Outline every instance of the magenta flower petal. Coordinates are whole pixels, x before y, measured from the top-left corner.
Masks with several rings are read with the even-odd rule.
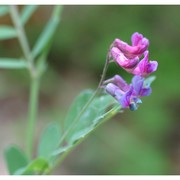
[[[128,71],[128,70],[133,68],[136,67],[137,63],[138,65],[139,59],[140,58],[136,57],[132,59],[127,59],[124,55],[117,47],[113,47],[111,50],[111,54],[113,58],[117,63],[117,64],[123,68]]]
[[[142,76],[144,77],[157,70],[158,65],[157,61],[152,61],[148,62],[148,57],[149,53],[147,50],[144,54],[144,58],[140,61],[136,67],[136,68],[133,69],[132,74]]]
[[[147,50],[147,49],[149,45],[149,40],[146,38],[142,36],[144,35],[137,33],[139,32],[135,32],[132,36],[131,38],[132,44],[132,46],[139,46],[139,49],[141,53],[142,53]]]
[[[148,65],[147,66],[147,73],[149,74],[157,70],[158,64],[158,62],[156,61],[150,61]]]
[[[132,44],[132,46],[127,44],[127,43],[119,39],[115,39],[113,43],[113,46],[118,48],[124,55],[127,58],[132,59],[136,57],[136,56],[141,57],[142,55],[147,49],[149,45],[149,40],[147,38],[143,37],[143,35],[136,32],[136,33],[133,34],[131,38]]]
[[[152,93],[152,89],[150,87],[148,88],[142,88],[139,95],[142,96],[148,96]]]
[[[136,32],[132,34],[131,38],[132,46],[136,46],[140,43],[138,42],[141,42],[143,38],[143,35],[138,33],[139,32]]]

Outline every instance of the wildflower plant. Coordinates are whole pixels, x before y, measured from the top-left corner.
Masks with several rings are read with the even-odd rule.
[[[148,53],[149,40],[137,32],[132,35],[132,45],[129,45],[125,42],[119,39],[115,39],[108,50],[103,71],[98,86],[96,90],[84,90],[74,100],[64,121],[64,127],[61,127],[60,124],[53,122],[47,126],[39,139],[37,149],[33,149],[34,141],[34,135],[36,124],[36,118],[38,110],[38,97],[41,78],[47,69],[47,65],[46,60],[54,34],[60,21],[62,6],[55,6],[51,16],[46,26],[32,49],[30,49],[24,28],[24,26],[38,6],[24,6],[21,12],[19,12],[17,6],[12,6],[1,6],[1,11],[3,10],[4,14],[10,13],[14,26],[15,27],[5,26],[1,26],[0,30],[4,33],[0,35],[1,40],[13,38],[18,38],[20,44],[22,49],[23,55],[20,55],[21,58],[0,58],[0,64],[1,68],[7,68],[26,69],[30,76],[30,86],[29,109],[27,131],[25,142],[26,142],[26,147],[25,151],[16,145],[11,145],[6,149],[4,154],[9,174],[14,175],[32,175],[51,174],[57,165],[60,165],[66,156],[88,135],[99,126],[106,121],[110,119],[125,108],[128,108],[133,111],[138,109],[138,105],[142,103],[141,97],[148,96],[152,93],[151,84],[155,78],[154,76],[148,76],[157,69],[158,63],[155,61],[149,61]],[[108,67],[111,63],[115,63],[129,73],[134,75],[130,84],[129,84],[119,75],[115,75],[111,78],[105,80]],[[33,151],[36,154],[33,156]]]

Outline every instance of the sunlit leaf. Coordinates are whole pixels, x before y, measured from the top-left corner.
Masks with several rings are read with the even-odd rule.
[[[5,158],[9,173],[12,175],[13,174],[19,169],[26,166],[28,163],[28,161],[25,155],[21,149],[20,149],[16,146],[11,146],[5,150]]]
[[[20,59],[6,58],[0,58],[0,68],[11,69],[18,69],[27,68],[27,62],[26,64],[25,60]]]
[[[38,7],[37,5],[25,5],[22,10],[20,18],[20,20],[23,25],[30,19],[32,15],[36,10]]]
[[[86,91],[81,92],[79,96],[77,96],[71,107],[65,120],[65,132],[68,132],[66,137],[66,141],[67,145],[65,146],[61,146],[57,149],[56,149],[52,155],[56,156],[68,151],[75,146],[78,141],[83,138],[87,136],[91,131],[95,129],[97,125],[107,118],[109,118],[114,115],[119,111],[119,105],[115,112],[111,108],[107,113],[107,108],[111,106],[112,104],[116,104],[117,105],[116,101],[110,96],[108,95],[101,95],[100,97],[96,97],[90,104],[88,108],[83,112],[81,117],[78,119],[76,119],[83,108],[85,104],[86,104],[93,94],[94,92],[90,90],[86,90]]]
[[[48,161],[42,158],[38,158],[34,160],[25,167],[18,170],[13,174],[18,175],[36,175],[45,174],[48,170],[49,172],[49,169],[50,167],[48,162],[46,162]]]
[[[73,143],[79,139],[85,137],[86,135],[87,134],[95,128],[97,123],[99,123],[100,120],[103,120],[105,114],[108,107],[113,103],[115,103],[114,99],[111,96],[107,95],[103,95],[99,97],[96,97],[87,109],[82,115],[78,122],[76,124],[72,129],[67,137],[67,139],[69,143]],[[75,118],[77,115],[76,113],[76,115]]]
[[[14,38],[17,36],[17,32],[16,31],[13,27],[4,25],[1,25],[0,28],[0,40],[4,40]]]

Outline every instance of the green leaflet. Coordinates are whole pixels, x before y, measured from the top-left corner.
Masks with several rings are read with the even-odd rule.
[[[54,123],[51,123],[44,131],[41,137],[38,148],[38,157],[42,157],[49,161],[51,161],[51,155],[54,150],[58,148],[60,141],[61,136],[61,132],[59,127],[58,124]]]
[[[11,69],[18,69],[27,68],[27,62],[26,64],[25,60],[12,58],[0,58],[0,68]]]
[[[16,31],[13,27],[5,25],[0,25],[0,40],[4,40],[14,38],[17,36],[17,32]]]
[[[28,163],[27,157],[25,155],[21,149],[20,149],[16,146],[10,146],[10,147],[6,149],[4,155],[6,162],[8,170],[11,175],[13,174],[19,169],[27,165]]]
[[[114,103],[114,99],[111,96],[107,95],[103,95],[99,97],[96,97],[91,103],[87,109],[82,115],[79,120],[75,125],[70,131],[66,139],[69,143],[74,144],[72,143],[76,141],[81,138],[82,138],[91,131],[93,130],[98,122],[103,119],[103,115],[105,114],[108,107],[113,103]],[[87,91],[83,93],[76,99],[74,105],[70,111],[69,114],[74,114],[70,116],[73,118],[67,120],[71,122],[72,123],[68,123],[69,125],[73,123],[74,117],[76,117],[80,111],[87,101],[87,96],[89,96],[90,95],[88,91]],[[92,91],[91,94],[92,96]],[[78,106],[78,110],[77,108]]]
[[[93,95],[94,91],[90,90],[85,90],[81,92],[75,99],[70,108],[66,118],[65,121],[65,129],[69,129],[68,128],[73,122],[73,121],[81,110],[82,110],[83,106],[85,105],[92,95]]]
[[[23,25],[27,23],[27,22],[30,18],[34,12],[35,12],[38,7],[37,5],[25,5],[22,10],[20,18],[20,20]]]
[[[37,41],[32,51],[32,54],[33,58],[36,58],[39,54],[44,53],[45,49],[49,47],[50,41],[51,41],[54,34],[56,30],[60,20],[60,15],[62,8],[61,6],[55,6],[54,11],[52,15],[52,16],[48,22],[46,26],[40,35],[40,36]]]

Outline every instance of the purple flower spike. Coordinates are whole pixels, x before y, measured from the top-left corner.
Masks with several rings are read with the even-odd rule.
[[[132,59],[136,57],[136,56],[141,57],[144,52],[145,51],[146,51],[149,45],[149,40],[146,38],[142,36],[144,35],[137,33],[139,32],[135,32],[132,36],[131,39],[132,42],[132,46],[127,44],[127,43],[119,39],[115,39],[113,43],[114,47],[116,47],[123,53],[126,58]]]
[[[152,61],[148,62],[148,59],[149,53],[147,50],[144,54],[144,57],[133,70],[131,73],[135,75],[139,75],[145,77],[149,75],[151,73],[157,70],[158,65],[157,61]]]
[[[127,71],[131,71],[131,69],[135,68],[139,61],[139,59],[140,58],[136,57],[132,59],[129,59],[125,57],[123,53],[116,47],[113,47],[111,50],[111,54],[113,59],[118,63],[118,65],[125,69]]]

